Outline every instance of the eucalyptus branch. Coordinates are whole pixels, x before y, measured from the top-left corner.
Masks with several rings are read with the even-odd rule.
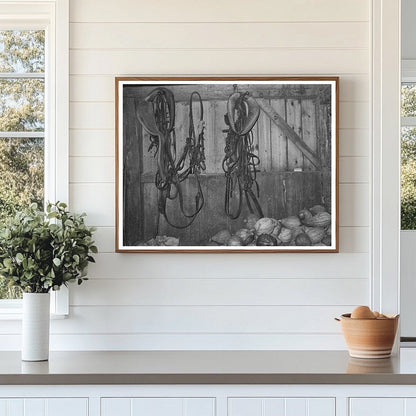
[[[85,214],[71,214],[64,203],[58,202],[54,204],[48,203],[46,209],[46,213],[39,211],[37,205],[33,204],[19,212],[7,221],[0,232],[0,276],[6,279],[9,285],[20,287],[24,292],[45,293],[52,289],[57,290],[63,285],[76,280],[80,285],[86,278],[88,263],[95,261],[91,254],[98,252],[92,237],[95,229],[85,225],[84,220]]]

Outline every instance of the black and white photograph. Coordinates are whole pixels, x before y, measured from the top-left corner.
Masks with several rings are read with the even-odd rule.
[[[116,78],[116,166],[117,188],[116,214],[117,251],[122,252],[306,252],[338,252],[338,81],[337,77],[253,78]]]

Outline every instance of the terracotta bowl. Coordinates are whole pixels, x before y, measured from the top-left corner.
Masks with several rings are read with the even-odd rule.
[[[370,359],[379,358],[387,358],[391,356],[391,352],[394,342],[398,325],[399,315],[380,319],[352,319],[349,314],[343,314],[340,319],[342,331],[348,347],[350,356],[356,358],[366,358]]]

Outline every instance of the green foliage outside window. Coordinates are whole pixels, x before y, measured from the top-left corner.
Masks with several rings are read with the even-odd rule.
[[[411,230],[416,229],[416,129],[410,129],[404,128],[402,131],[402,142],[401,157],[402,161],[401,174],[401,228],[404,230]]]
[[[401,230],[412,230],[416,229],[416,127],[403,127],[401,133],[401,222]],[[413,84],[405,84],[402,86],[401,117],[416,117],[416,86]]]
[[[44,137],[0,137],[0,228],[4,227],[5,220],[13,216],[15,212],[34,203],[43,206],[44,194]],[[44,132],[44,80],[40,78],[15,78],[11,75],[0,80],[0,132]],[[10,74],[41,73],[45,72],[45,31],[20,31],[0,30],[0,73],[6,73]],[[3,279],[0,279],[0,298],[21,298],[21,292],[15,288],[9,288]]]

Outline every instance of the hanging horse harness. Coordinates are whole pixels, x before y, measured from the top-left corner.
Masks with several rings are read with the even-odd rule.
[[[191,225],[204,205],[204,198],[199,178],[199,174],[206,169],[205,162],[204,136],[203,105],[199,92],[193,92],[190,97],[189,110],[189,133],[181,156],[176,160],[175,110],[175,102],[173,92],[163,87],[157,87],[142,102],[136,103],[136,114],[145,131],[150,134],[151,144],[148,150],[155,148],[155,157],[157,157],[157,171],[155,177],[155,184],[158,191],[158,211],[164,217],[168,224],[176,228],[183,229]],[[197,191],[195,197],[195,204],[191,213],[187,213],[184,206],[182,184],[190,175],[194,175],[197,183]],[[186,219],[185,224],[174,224],[168,216],[166,210],[167,200],[178,199],[181,212]],[[193,102],[195,98],[199,101],[200,118],[196,127],[193,115]]]
[[[224,118],[229,128],[223,132],[227,132],[225,151],[225,156],[223,160],[222,165],[226,177],[225,210],[227,216],[232,219],[238,218],[241,214],[244,195],[248,206],[251,213],[257,212],[259,217],[263,217],[263,213],[259,201],[259,188],[256,177],[258,171],[257,167],[260,163],[259,157],[254,154],[253,135],[252,130],[258,119],[260,113],[260,109],[255,99],[250,96],[248,92],[244,93],[235,92],[228,98],[227,109],[227,113]],[[231,205],[238,206],[233,212]],[[252,190],[254,185],[256,193]]]

